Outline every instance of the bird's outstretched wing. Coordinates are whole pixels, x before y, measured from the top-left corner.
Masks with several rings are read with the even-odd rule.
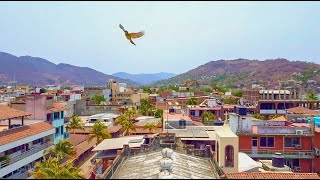
[[[119,26],[123,31],[126,31],[122,25],[120,23]]]
[[[132,37],[130,38],[139,38],[143,36],[145,34],[144,31],[139,31],[141,32],[134,33],[130,33],[128,34]]]

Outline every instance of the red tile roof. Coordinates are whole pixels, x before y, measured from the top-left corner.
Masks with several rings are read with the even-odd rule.
[[[84,140],[85,142],[88,138],[88,135],[78,134],[70,134],[70,138],[68,140],[75,146],[83,142]]]
[[[18,140],[44,132],[49,130],[54,129],[54,126],[46,122],[38,122],[40,123],[36,123],[15,128],[0,132],[0,146],[6,144],[17,141]]]
[[[53,107],[47,110],[53,111],[51,112],[55,112],[62,111],[70,109],[69,108],[65,106],[60,103],[53,103]]]
[[[118,132],[122,127],[121,125],[113,125],[109,127],[107,128],[109,129],[107,129],[110,134]]]
[[[296,107],[292,108],[286,110],[289,112],[291,112],[295,114],[302,114],[317,115],[318,113],[316,111],[306,108],[298,106],[299,107]]]
[[[30,116],[31,114],[29,113],[25,113],[27,112],[17,110],[9,107],[7,106],[0,106],[0,120],[5,120],[9,119],[18,118],[25,116]]]
[[[273,172],[242,172],[238,173],[227,173],[224,175],[226,179],[320,179],[320,175],[319,177],[316,173],[285,173],[279,172],[281,173]]]

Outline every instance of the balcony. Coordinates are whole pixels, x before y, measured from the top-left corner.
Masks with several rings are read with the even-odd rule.
[[[34,154],[40,151],[50,147],[51,145],[52,147],[52,143],[51,142],[47,142],[47,143],[41,145],[37,147],[35,147],[16,156],[12,157],[10,157],[10,161],[8,162],[0,162],[0,169],[5,167],[6,166],[13,164]]]
[[[19,172],[5,179],[26,179],[31,176],[29,175],[28,171],[23,171],[25,172]]]
[[[276,110],[272,110],[262,109],[260,110],[260,114],[276,114]]]
[[[272,154],[273,155],[277,152],[283,153],[282,154],[285,158],[292,159],[313,159],[315,154],[314,153],[314,152],[310,150],[294,151],[288,152],[286,149],[286,151],[268,150],[260,150],[256,151],[252,150],[248,150],[240,149],[239,152],[243,152],[247,154],[249,156],[253,158],[272,158]]]
[[[311,135],[311,129],[307,127],[296,127],[278,126],[260,126],[259,128],[258,126],[257,134],[282,134],[299,135]],[[297,134],[297,130],[303,131],[302,132],[301,134]]]

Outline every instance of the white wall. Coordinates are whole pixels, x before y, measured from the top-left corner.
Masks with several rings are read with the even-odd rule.
[[[49,130],[32,136],[29,136],[27,137],[13,142],[0,146],[0,153],[5,151],[16,147],[22,145],[26,143],[31,142],[37,139],[48,136],[48,135],[52,135],[55,134],[55,128],[53,128]],[[10,131],[9,129],[8,131]]]

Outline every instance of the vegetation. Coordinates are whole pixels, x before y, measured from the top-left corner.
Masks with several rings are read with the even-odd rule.
[[[47,159],[44,157],[42,161],[35,164],[35,169],[34,171],[30,171],[30,174],[36,179],[85,179],[84,175],[81,172],[81,170],[73,165],[73,161],[68,162],[67,164],[62,167],[61,165],[60,167],[60,159],[55,157],[50,157]]]
[[[101,122],[96,122],[92,127],[91,132],[90,132],[88,140],[89,142],[93,140],[94,139],[98,140],[97,141],[97,145],[103,141],[104,139],[108,139],[112,137],[111,136],[107,130],[107,127]]]
[[[125,114],[128,118],[130,120],[135,117],[138,113],[136,109],[134,108],[131,109],[125,112]]]
[[[150,134],[151,133],[152,133],[153,130],[157,129],[157,125],[153,123],[147,123],[143,128],[144,130],[148,129]]]
[[[232,91],[232,94],[233,96],[242,97],[243,93],[243,91],[239,90],[235,91]]]
[[[11,160],[9,156],[3,155],[4,156],[0,156],[0,162],[2,163],[6,163],[7,161],[7,163],[11,161],[9,160]]]
[[[270,115],[268,119],[274,119],[282,116],[283,115],[277,114],[273,114],[275,115]]]
[[[254,114],[253,117],[254,118],[262,120],[265,120],[265,116],[258,114]]]
[[[128,135],[129,131],[131,130],[135,131],[136,130],[135,127],[134,123],[130,120],[125,120],[127,121],[123,121],[121,125],[122,127],[121,129],[124,134],[123,134],[124,136]]]
[[[224,104],[237,104],[237,100],[233,98],[229,97],[230,98],[224,98],[223,100]]]
[[[188,105],[198,105],[199,103],[198,99],[196,98],[191,97],[193,98],[188,99],[186,103]]]
[[[140,102],[141,106],[140,104],[140,112],[142,115],[149,116],[154,114],[155,108],[155,107],[150,100],[151,99],[145,98],[143,99],[141,99]]]
[[[103,97],[105,96],[94,96],[91,100],[96,102],[98,104],[102,104],[100,103],[106,101],[107,100]]]
[[[227,93],[228,89],[224,87],[218,86],[219,85],[215,82],[211,82],[212,89],[213,87],[216,91],[225,93],[226,91]]]
[[[72,116],[70,121],[66,128],[69,130],[72,130],[72,134],[74,134],[76,129],[79,129],[84,131],[85,130],[82,124],[81,123],[81,119],[77,116]]]
[[[308,91],[307,98],[309,100],[318,100],[318,98],[316,94],[312,91],[310,91],[309,93]]]
[[[151,94],[152,92],[150,88],[152,87],[148,86],[145,86],[143,87],[142,88],[144,93],[148,93]]]
[[[206,122],[210,122],[216,119],[216,117],[213,113],[209,112],[206,112],[201,115],[201,119],[202,119]]]
[[[157,109],[154,115],[155,118],[159,118],[163,119],[163,110],[161,109]]]
[[[70,90],[73,89],[69,86],[62,86],[61,89],[63,90],[67,89],[65,90]]]
[[[61,140],[60,138],[59,142],[52,148],[45,151],[49,153],[49,154],[54,155],[58,157],[58,159],[62,159],[66,157],[72,158],[73,157],[76,155],[76,151],[73,147],[73,145],[70,141],[66,140]]]
[[[209,93],[211,93],[213,91],[209,88],[204,88],[203,91]]]

